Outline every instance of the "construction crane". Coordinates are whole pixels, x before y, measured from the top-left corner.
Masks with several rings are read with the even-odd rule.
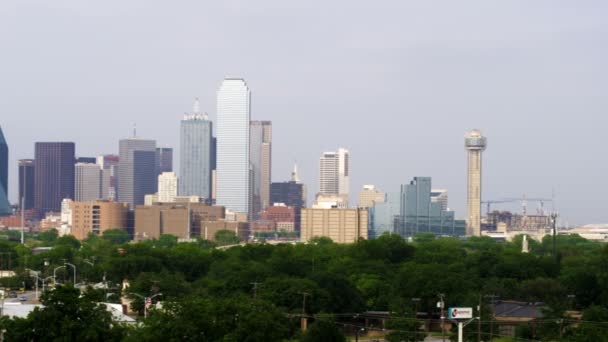
[[[493,204],[504,203],[521,202],[522,206],[522,210],[523,216],[527,216],[527,206],[528,202],[540,202],[540,214],[545,216],[544,209],[544,204],[547,202],[552,202],[554,199],[542,198],[529,198],[524,194],[522,198],[506,198],[497,200],[493,200],[483,201],[482,203],[487,205],[487,215],[491,212],[489,207]]]

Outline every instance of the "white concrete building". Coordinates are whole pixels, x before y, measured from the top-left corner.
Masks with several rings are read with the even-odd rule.
[[[173,202],[177,196],[178,190],[178,180],[177,176],[175,172],[164,172],[158,176],[158,201],[164,203]]]

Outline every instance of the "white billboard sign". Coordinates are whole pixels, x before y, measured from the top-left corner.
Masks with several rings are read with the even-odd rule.
[[[448,311],[448,315],[449,319],[469,319],[473,318],[473,308],[468,307],[470,308],[449,308]]]

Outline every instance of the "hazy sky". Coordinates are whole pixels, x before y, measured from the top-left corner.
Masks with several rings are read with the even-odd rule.
[[[35,141],[75,141],[79,157],[118,152],[118,139],[130,135],[135,122],[141,137],[154,138],[163,146],[179,147],[179,122],[185,112],[191,110],[193,97],[201,97],[201,108],[215,118],[215,94],[224,76],[244,77],[252,92],[252,119],[273,120],[273,181],[287,180],[295,159],[312,194],[317,188],[319,154],[343,146],[351,151],[351,189],[355,196],[363,184],[374,184],[384,191],[395,191],[414,176],[432,176],[434,186],[450,190],[450,204],[460,218],[465,216],[466,164],[463,137],[467,129],[480,128],[490,143],[484,157],[484,198],[551,196],[554,188],[558,207],[565,221],[574,224],[608,222],[608,166],[606,134],[608,126],[608,1],[592,1],[449,1],[352,1],[255,1],[249,0],[193,1],[111,0],[97,1],[1,0],[0,5],[0,124],[10,145],[11,198],[16,201],[17,159],[33,157]]]

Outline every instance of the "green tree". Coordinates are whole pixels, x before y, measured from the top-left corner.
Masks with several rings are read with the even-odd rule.
[[[241,241],[240,240],[233,231],[227,230],[220,230],[216,232],[215,237],[215,241],[218,245],[219,246],[224,246],[237,244]]]
[[[116,245],[120,244],[124,244],[130,241],[131,239],[128,232],[126,230],[120,229],[111,229],[103,232],[102,237],[104,239]]]
[[[70,285],[57,287],[54,291],[47,292],[41,297],[43,308],[37,308],[24,319],[3,320],[2,324],[6,332],[5,338],[10,341],[121,341],[125,334],[125,328],[113,322],[111,313],[106,310],[105,306],[93,302],[86,294],[82,297],[79,290]]]
[[[320,317],[313,323],[309,326],[306,332],[300,339],[301,342],[316,342],[320,341],[327,342],[345,342],[346,338],[343,333],[338,327],[332,317]]]

